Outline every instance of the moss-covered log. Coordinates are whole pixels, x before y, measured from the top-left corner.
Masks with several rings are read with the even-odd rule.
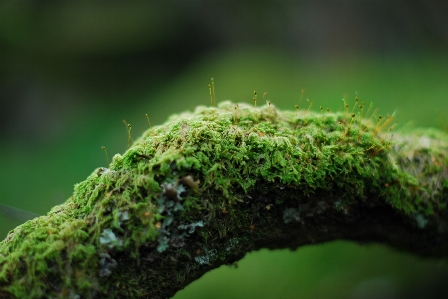
[[[344,239],[359,242],[380,242],[423,256],[446,257],[448,253],[447,209],[448,167],[448,135],[434,130],[415,131],[408,133],[388,133],[392,117],[362,119],[363,107],[352,114],[348,111],[339,113],[296,111],[279,111],[270,105],[255,109],[245,104],[235,105],[225,101],[217,108],[198,107],[195,112],[172,116],[165,124],[151,128],[122,155],[116,155],[109,167],[96,169],[84,182],[76,185],[73,196],[65,203],[52,209],[47,215],[29,221],[13,230],[0,245],[0,298],[167,298],[213,268],[239,260],[248,252],[262,248],[296,248],[302,245]]]

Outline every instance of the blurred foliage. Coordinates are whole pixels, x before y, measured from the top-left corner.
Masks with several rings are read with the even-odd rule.
[[[303,247],[294,252],[284,250],[280,251],[273,251],[263,250],[259,252],[249,254],[237,264],[237,268],[230,266],[223,266],[217,270],[208,273],[202,278],[176,294],[175,299],[197,298],[306,298],[438,298],[422,287],[436,280],[438,276],[447,278],[442,269],[447,267],[446,262],[440,261],[429,261],[419,260],[407,254],[400,253],[378,245],[367,245],[361,246],[346,242],[339,241],[323,245],[315,245]]]
[[[122,119],[132,124],[132,134],[135,138],[148,127],[145,112],[149,115],[153,126],[162,123],[169,114],[209,103],[207,83],[214,77],[218,101],[230,99],[252,103],[253,91],[267,92],[267,99],[281,109],[307,108],[306,98],[313,102],[313,108],[342,109],[342,98],[353,104],[355,93],[366,103],[373,102],[382,114],[396,112],[400,126],[435,126],[443,129],[447,127],[448,92],[447,25],[443,13],[446,4],[437,5],[423,1],[393,2],[359,1],[299,2],[266,2],[262,4],[221,2],[175,1],[116,3],[93,3],[42,1],[27,2],[3,1],[0,7],[0,203],[42,214],[71,195],[74,183],[84,180],[95,168],[107,164],[101,146],[106,146],[110,156],[127,148],[127,134]],[[446,261],[424,260],[377,245],[359,246],[344,241],[331,244],[305,247],[293,252],[283,251],[251,253],[239,263],[238,269],[223,267],[208,274],[177,294],[176,298],[422,298],[421,292],[435,291],[432,297],[448,291],[444,284],[448,271]],[[0,216],[0,235],[4,236],[20,222]],[[303,88],[305,97],[298,103]]]

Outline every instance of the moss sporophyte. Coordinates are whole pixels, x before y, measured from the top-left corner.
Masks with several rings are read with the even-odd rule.
[[[262,248],[296,248],[302,245],[340,239],[367,242],[381,242],[420,255],[443,257],[448,255],[447,211],[448,165],[448,135],[433,129],[388,134],[393,122],[391,117],[368,117],[365,107],[346,107],[343,112],[279,111],[271,104],[257,108],[255,95],[255,105],[222,103],[215,107],[197,107],[195,111],[171,116],[165,124],[151,127],[122,155],[115,155],[108,168],[98,168],[84,181],[76,185],[72,196],[63,204],[55,207],[46,215],[29,221],[13,230],[0,244],[0,298],[168,298],[206,272],[223,264],[231,264],[240,259],[248,252]]]

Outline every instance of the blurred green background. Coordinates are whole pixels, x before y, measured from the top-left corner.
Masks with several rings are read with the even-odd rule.
[[[214,77],[217,99],[252,103],[253,91],[268,92],[267,98],[280,109],[294,109],[303,88],[317,110],[320,105],[334,110],[342,108],[342,97],[352,103],[356,93],[362,102],[375,102],[381,113],[397,112],[399,124],[405,126],[431,126],[446,129],[448,122],[448,37],[447,2],[421,1],[288,1],[235,2],[203,1],[119,2],[1,1],[0,6],[0,203],[41,214],[70,197],[74,184],[83,180],[97,167],[107,165],[101,146],[106,146],[110,156],[127,148],[127,135],[122,119],[132,124],[132,134],[135,138],[148,127],[145,112],[153,125],[161,124],[170,114],[210,103],[207,85]],[[448,294],[448,263],[444,260],[421,259],[377,244],[361,245],[341,241],[328,244],[303,247],[296,251],[260,251],[249,254],[238,263],[238,268],[222,267],[207,274],[177,294],[175,298],[443,298]],[[21,222],[2,215],[0,219],[0,238]]]

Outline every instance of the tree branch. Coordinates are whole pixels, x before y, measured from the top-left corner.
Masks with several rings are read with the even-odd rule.
[[[0,298],[168,298],[211,269],[240,260],[247,252],[263,248],[296,248],[303,245],[343,239],[359,242],[380,242],[421,256],[448,257],[447,209],[448,135],[435,130],[422,130],[390,136],[392,118],[362,119],[363,107],[357,113],[315,113],[306,111],[280,112],[270,105],[256,109],[244,104],[235,105],[225,101],[217,108],[198,107],[195,112],[172,116],[164,125],[150,128],[124,155],[116,155],[109,168],[98,168],[83,182],[75,186],[74,194],[66,203],[55,207],[46,215],[29,221],[13,230],[0,245]]]

